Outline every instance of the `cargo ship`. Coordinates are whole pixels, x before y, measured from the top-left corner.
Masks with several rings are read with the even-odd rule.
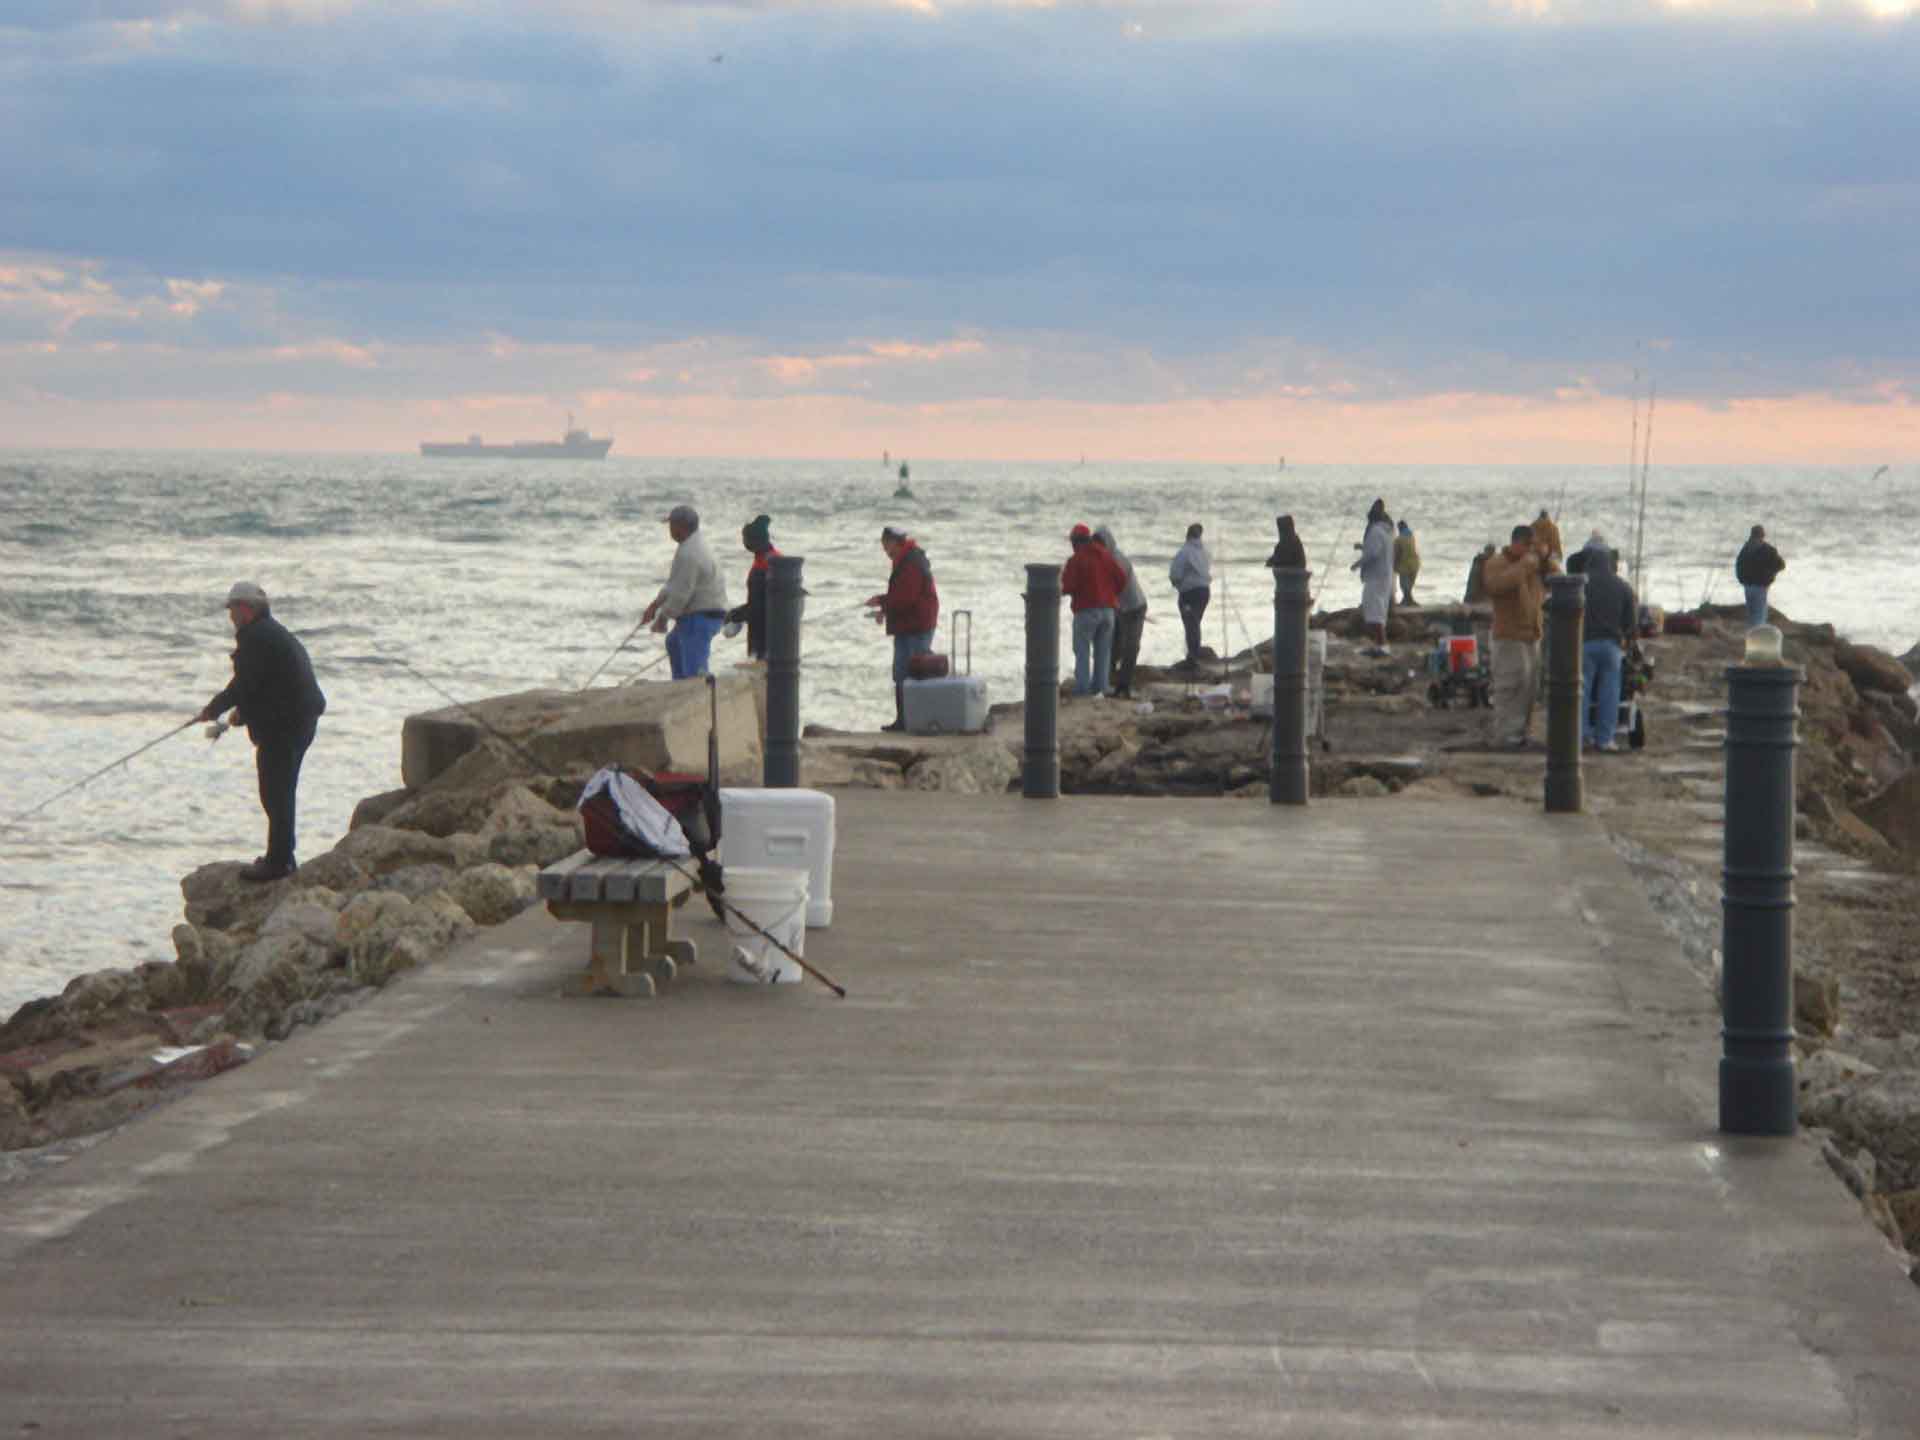
[[[557,459],[605,459],[613,442],[612,437],[598,438],[590,436],[585,429],[575,427],[570,413],[567,428],[561,441],[520,441],[504,444],[485,444],[479,434],[471,435],[466,442],[421,442],[420,451],[423,456],[433,458]]]

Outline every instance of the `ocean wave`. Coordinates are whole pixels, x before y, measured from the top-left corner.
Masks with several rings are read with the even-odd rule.
[[[513,538],[502,532],[496,531],[466,530],[438,534],[434,538],[443,543],[462,545],[493,545],[509,543]]]

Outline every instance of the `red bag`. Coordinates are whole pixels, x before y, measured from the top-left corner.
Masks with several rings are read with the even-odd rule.
[[[908,657],[907,668],[909,678],[920,680],[946,678],[950,672],[950,661],[948,656],[943,654],[922,653]]]

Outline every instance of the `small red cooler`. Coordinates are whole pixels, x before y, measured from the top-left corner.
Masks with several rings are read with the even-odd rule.
[[[1476,637],[1470,635],[1446,637],[1448,667],[1451,673],[1458,674],[1473,669],[1477,662]]]

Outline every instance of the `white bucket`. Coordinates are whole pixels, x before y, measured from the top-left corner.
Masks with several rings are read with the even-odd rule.
[[[724,871],[724,897],[729,906],[725,923],[733,942],[727,978],[735,983],[752,984],[798,983],[804,972],[773,943],[743,922],[742,915],[797,955],[804,953],[809,876],[807,870],[755,868],[727,866]]]

